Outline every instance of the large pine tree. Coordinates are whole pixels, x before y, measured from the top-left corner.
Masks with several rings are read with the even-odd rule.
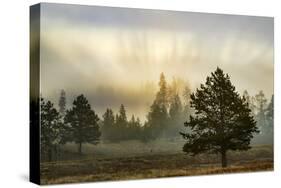
[[[167,85],[164,74],[162,72],[160,76],[159,86],[159,90],[156,95],[156,97],[153,103],[150,108],[150,110],[147,116],[148,121],[147,122],[146,126],[148,130],[146,131],[149,132],[149,136],[147,138],[155,139],[160,136],[164,136],[165,130],[168,124],[168,109],[167,111],[168,103],[168,94]]]
[[[163,106],[167,108],[168,106],[168,88],[164,73],[161,73],[160,76],[160,80],[158,84],[159,86],[159,91],[157,92],[155,101],[158,105]]]
[[[62,124],[61,119],[59,113],[54,107],[53,103],[49,101],[46,102],[42,97],[41,99],[40,105],[41,111],[40,111],[41,131],[41,150],[42,154],[46,154],[47,156],[48,161],[52,161],[53,157],[53,151],[56,145],[60,143],[61,139]]]
[[[185,126],[191,129],[191,133],[181,133],[184,139],[186,139],[186,143],[183,147],[183,151],[195,155],[205,152],[214,153],[221,153],[221,159],[222,167],[227,167],[227,151],[232,150],[246,150],[250,149],[250,142],[253,137],[253,134],[258,132],[255,121],[250,112],[251,112],[245,98],[241,97],[235,89],[231,82],[228,74],[224,74],[222,69],[218,68],[211,75],[207,77],[205,85],[201,84],[200,88],[197,89],[196,92],[191,94],[191,107],[195,109],[195,115],[191,115],[189,121],[185,123]]]
[[[69,129],[68,129],[70,141],[73,141],[78,144],[78,150],[79,154],[82,154],[82,144],[84,143],[88,143],[97,144],[101,135],[98,124],[99,118],[91,108],[91,107],[88,101],[85,97],[84,95],[80,95],[74,100],[73,105],[73,107],[69,110],[66,111],[65,120],[64,118],[65,123],[69,126]]]

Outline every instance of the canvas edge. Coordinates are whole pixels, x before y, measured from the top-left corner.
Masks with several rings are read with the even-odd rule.
[[[40,11],[41,4],[36,4],[31,6],[30,7],[30,18],[29,16],[30,22],[30,79],[30,97],[29,101],[30,107],[30,126],[29,131],[30,135],[29,142],[29,155],[30,153],[29,160],[29,181],[36,184],[40,185],[40,123],[39,125],[40,119],[40,15],[41,9]]]

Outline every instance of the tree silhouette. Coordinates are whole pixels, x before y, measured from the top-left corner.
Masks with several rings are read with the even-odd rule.
[[[65,120],[64,118],[65,123],[69,126],[68,130],[70,137],[70,141],[73,141],[78,144],[78,150],[79,154],[82,154],[82,144],[84,143],[88,143],[97,144],[101,135],[98,124],[99,118],[91,108],[91,107],[84,95],[80,95],[74,100],[73,105],[73,107],[69,110],[66,111]]]
[[[119,110],[119,115],[117,119],[117,120],[119,124],[120,125],[126,127],[128,122],[127,119],[126,111],[124,106],[122,103]]]
[[[195,155],[205,152],[214,153],[221,153],[221,161],[222,167],[227,167],[227,150],[246,150],[250,149],[250,141],[253,137],[253,133],[258,133],[256,123],[250,113],[251,112],[245,98],[241,97],[236,91],[230,80],[229,74],[224,74],[222,69],[218,68],[211,75],[207,77],[205,85],[201,84],[200,88],[197,89],[196,92],[191,94],[191,107],[195,109],[195,115],[191,115],[189,121],[184,124],[191,129],[191,133],[180,133],[186,141],[186,143],[183,147],[183,151]]]
[[[53,151],[54,147],[60,142],[61,138],[61,129],[62,124],[60,116],[58,112],[54,107],[53,103],[49,101],[45,102],[45,101],[42,97],[40,106],[41,110],[40,116],[41,124],[41,149],[42,153],[46,153],[47,155],[48,161],[52,161]]]
[[[128,135],[128,139],[134,140],[136,139],[140,139],[141,129],[141,124],[139,118],[135,118],[135,117],[133,114],[129,122],[128,123],[127,133]]]
[[[257,108],[255,103],[256,101],[255,97],[249,95],[248,91],[246,89],[243,93],[243,96],[248,104],[251,111],[251,113],[254,117],[256,114],[256,108]]]
[[[263,91],[261,90],[255,97],[257,105],[258,110],[259,112],[263,112],[265,109],[267,104],[267,100]]]
[[[114,134],[115,134],[113,128],[114,130],[115,119],[113,111],[110,109],[106,109],[106,111],[103,116],[102,129],[102,135],[103,139],[108,140],[110,140],[111,141]]]
[[[119,114],[116,114],[116,119],[115,128],[116,132],[114,133],[117,135],[115,135],[119,141],[122,140],[126,140],[128,135],[126,134],[127,126],[128,126],[128,122],[125,108],[123,104],[122,103],[119,110]]]
[[[183,109],[182,104],[180,98],[178,94],[176,94],[172,97],[169,112],[170,122],[169,120],[169,125],[167,129],[168,134],[173,137],[178,136],[178,131],[179,133],[181,126],[182,128],[183,118]]]
[[[61,90],[59,101],[59,112],[63,117],[65,115],[66,105],[66,94],[64,90]]]
[[[158,105],[155,101],[151,107],[150,106],[150,111],[147,117],[148,118],[147,127],[150,136],[148,136],[152,139],[155,139],[161,136],[164,136],[164,130],[166,129],[168,121],[168,113],[166,107],[162,105]]]
[[[156,97],[155,101],[158,105],[163,106],[167,108],[168,106],[168,90],[167,83],[165,79],[164,73],[161,73],[160,76],[159,87],[160,88],[156,95]]]
[[[62,89],[60,93],[59,101],[58,102],[59,112],[61,119],[62,123],[63,121],[65,115],[66,109],[66,94],[64,90]],[[60,152],[60,146],[61,144],[65,144],[68,138],[67,132],[65,131],[65,127],[63,122],[61,125],[61,127],[59,129],[61,134],[61,138],[60,143],[59,143],[55,146],[55,150],[56,156],[59,156]]]
[[[266,110],[266,117],[268,126],[267,130],[267,133],[272,134],[273,134],[274,115],[274,97],[272,94],[271,100]]]
[[[164,74],[162,73],[161,72],[159,84],[159,88],[160,88],[156,95],[156,97],[153,103],[150,108],[150,110],[147,116],[148,121],[147,122],[146,126],[145,127],[149,130],[145,131],[149,136],[145,137],[154,139],[160,136],[164,136],[164,131],[167,126],[168,122],[168,109],[167,111],[168,103],[168,98],[167,85]]]
[[[257,125],[260,131],[261,131],[261,135],[264,135],[266,132],[266,123],[267,125],[266,118],[266,112],[267,104],[267,100],[263,91],[261,90],[255,97],[255,99],[257,107],[257,116],[256,114]]]

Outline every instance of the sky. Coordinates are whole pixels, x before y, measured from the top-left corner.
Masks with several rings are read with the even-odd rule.
[[[218,67],[222,68],[224,72],[229,74],[232,82],[236,87],[237,91],[241,93],[246,89],[250,95],[255,95],[259,90],[263,90],[268,98],[273,94],[274,62],[274,20],[270,17],[243,16],[233,15],[199,13],[172,11],[120,8],[42,3],[41,8],[41,34],[40,43],[41,75],[41,95],[57,104],[61,88],[66,91],[68,108],[70,107],[74,97],[82,93],[88,98],[93,109],[100,115],[104,113],[106,108],[110,107],[116,112],[121,104],[124,104],[128,112],[128,116],[134,114],[144,120],[157,91],[160,72],[164,73],[168,82],[175,78],[179,78],[185,81],[193,91],[201,84],[205,82],[206,77]]]

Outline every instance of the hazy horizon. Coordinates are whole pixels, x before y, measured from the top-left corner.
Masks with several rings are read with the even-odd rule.
[[[147,112],[158,89],[157,84],[159,80],[160,72],[164,73],[168,82],[175,78],[179,78],[187,82],[192,90],[205,81],[206,77],[218,67],[222,68],[225,72],[229,74],[232,82],[241,94],[245,89],[253,96],[260,90],[264,91],[268,99],[273,94],[274,60],[274,45],[273,18],[267,17],[244,16],[168,11],[88,6],[43,3],[41,10],[41,90],[42,96],[51,99],[56,105],[62,88],[66,91],[67,105],[70,106],[74,97],[82,93],[88,98],[93,108],[100,116],[104,113],[106,108],[111,107],[116,113],[121,103],[129,110],[128,119],[132,113],[144,120]]]

